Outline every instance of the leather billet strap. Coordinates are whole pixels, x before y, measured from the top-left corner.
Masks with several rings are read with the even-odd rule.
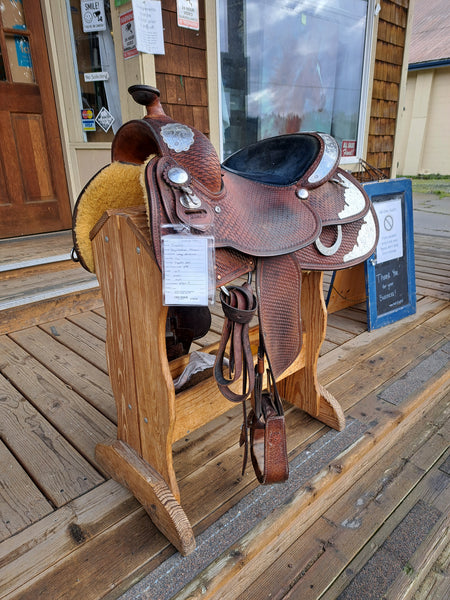
[[[245,283],[242,287],[233,286],[221,291],[220,297],[225,318],[221,339],[215,363],[214,374],[219,389],[226,398],[233,402],[243,401],[249,396],[253,389],[255,376],[254,377],[253,359],[249,337],[249,325],[257,310],[257,302],[249,283]],[[225,352],[229,344],[229,355],[228,378],[224,374],[224,364]],[[242,378],[241,393],[234,392],[230,386]]]

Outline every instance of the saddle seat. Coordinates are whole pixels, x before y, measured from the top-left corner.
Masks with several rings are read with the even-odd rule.
[[[301,180],[312,165],[316,163],[322,146],[316,136],[305,133],[284,135],[262,140],[245,147],[228,157],[222,165],[226,170],[251,180],[272,185],[288,186],[296,183]],[[329,171],[335,168],[336,156],[330,163]]]

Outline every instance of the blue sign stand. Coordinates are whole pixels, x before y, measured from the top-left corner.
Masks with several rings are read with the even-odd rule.
[[[365,190],[371,199],[377,212],[380,229],[380,239],[374,254],[365,264],[368,326],[369,331],[392,323],[416,312],[416,297],[412,192],[411,179],[394,179],[364,184]]]

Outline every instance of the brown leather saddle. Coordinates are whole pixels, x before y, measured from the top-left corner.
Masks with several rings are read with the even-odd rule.
[[[299,355],[302,339],[300,305],[301,270],[335,270],[352,266],[367,259],[374,251],[378,238],[378,226],[374,210],[364,189],[352,176],[339,167],[340,147],[330,135],[312,132],[284,135],[260,141],[244,148],[227,158],[222,165],[209,139],[194,128],[174,121],[164,113],[159,100],[159,90],[145,86],[132,86],[129,90],[135,101],[147,107],[146,118],[125,123],[118,131],[112,145],[112,163],[141,165],[149,223],[156,261],[161,268],[161,226],[185,223],[195,235],[210,231],[214,234],[216,286],[225,286],[240,276],[256,271],[256,294],[249,285],[222,287],[221,299],[225,314],[225,326],[215,370],[216,379],[222,392],[232,401],[241,401],[252,395],[252,411],[245,424],[249,423],[255,469],[261,482],[282,481],[287,477],[286,470],[267,467],[278,460],[267,454],[269,437],[282,435],[282,409],[275,382]],[[259,318],[260,348],[255,372],[248,340],[248,325],[256,310]],[[82,194],[75,210],[74,246],[83,262],[83,254],[76,224]],[[181,330],[184,320],[188,318],[194,331],[197,312],[194,308],[179,316]],[[269,391],[262,390],[262,375],[265,369],[264,358],[268,366]],[[230,365],[226,374],[221,359],[227,353],[230,357]],[[210,327],[207,318],[193,336]],[[242,379],[242,390],[236,393],[234,382]],[[258,443],[267,456],[258,458]],[[181,344],[181,351],[186,352],[189,345],[189,334],[187,343]],[[177,319],[177,309],[173,308],[170,318]]]

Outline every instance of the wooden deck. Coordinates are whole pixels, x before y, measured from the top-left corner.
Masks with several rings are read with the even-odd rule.
[[[448,456],[448,366],[450,318],[449,296],[450,250],[448,238],[416,236],[417,314],[385,328],[367,333],[365,306],[360,305],[329,315],[326,340],[319,363],[319,379],[342,404],[348,421],[344,432],[334,432],[297,409],[287,406],[288,446],[291,464],[291,480],[282,486],[258,487],[250,468],[240,477],[242,453],[237,443],[242,409],[237,407],[174,445],[174,460],[184,508],[196,534],[198,548],[190,557],[181,557],[152,524],[144,510],[125,489],[105,476],[95,459],[95,445],[116,435],[116,408],[109,381],[104,346],[106,331],[103,306],[83,311],[77,303],[71,314],[27,322],[18,320],[0,339],[0,600],[121,598],[125,600],[162,598],[283,599],[441,598],[448,597],[450,460]],[[218,308],[210,332],[198,347],[214,342],[222,326]]]

